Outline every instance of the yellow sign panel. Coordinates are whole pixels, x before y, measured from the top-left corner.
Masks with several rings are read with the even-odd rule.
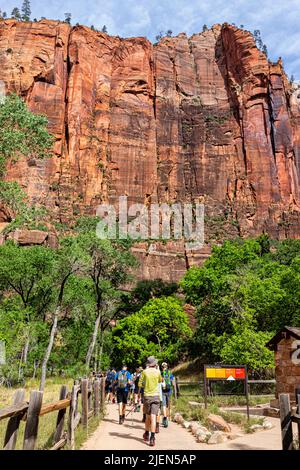
[[[206,371],[206,377],[209,378],[226,378],[226,370],[222,368],[207,368]]]
[[[209,378],[215,378],[216,376],[216,369],[214,368],[210,368],[206,369],[206,377]]]
[[[226,369],[218,368],[214,369],[216,370],[216,374],[215,377],[218,378],[226,378]]]

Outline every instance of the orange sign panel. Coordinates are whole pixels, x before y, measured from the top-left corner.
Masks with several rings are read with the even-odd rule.
[[[226,373],[226,378],[230,377],[231,376],[235,378],[235,373],[236,369],[232,368],[227,369],[229,368],[225,369]]]

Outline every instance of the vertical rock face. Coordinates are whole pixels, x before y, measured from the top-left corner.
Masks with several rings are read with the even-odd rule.
[[[55,219],[68,223],[81,213],[94,214],[98,203],[105,202],[116,204],[119,196],[128,195],[128,203],[149,204],[155,202],[203,202],[205,206],[205,238],[208,245],[198,252],[188,251],[183,241],[175,241],[138,244],[134,250],[141,261],[140,276],[148,278],[158,277],[177,280],[188,266],[202,261],[209,253],[209,243],[231,237],[256,235],[264,231],[277,238],[299,237],[300,119],[300,89],[288,82],[280,61],[276,64],[269,63],[264,54],[257,49],[250,33],[225,24],[189,38],[183,33],[173,38],[164,38],[154,47],[146,38],[123,39],[96,32],[82,26],[71,28],[67,24],[45,20],[35,23],[24,23],[9,20],[0,22],[0,76],[8,92],[15,91],[23,97],[33,111],[46,114],[49,120],[49,129],[56,137],[53,157],[46,161],[21,160],[8,167],[7,178],[19,181],[34,202],[46,204]]]

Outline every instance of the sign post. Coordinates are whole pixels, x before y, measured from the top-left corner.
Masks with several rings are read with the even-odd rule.
[[[210,394],[210,381],[227,381],[231,382],[236,381],[244,381],[244,392],[246,399],[247,412],[247,416],[248,420],[250,419],[249,406],[249,395],[248,384],[247,367],[243,365],[204,365],[204,393],[205,409],[208,405],[207,395],[208,397],[208,391]]]

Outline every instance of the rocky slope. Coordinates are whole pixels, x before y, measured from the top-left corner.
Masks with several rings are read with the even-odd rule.
[[[265,231],[275,238],[300,237],[299,197],[300,159],[300,90],[288,82],[280,60],[275,64],[269,63],[264,54],[257,49],[250,33],[226,24],[213,26],[211,30],[188,38],[185,34],[163,39],[154,47],[146,38],[123,39],[96,32],[81,26],[71,28],[67,24],[45,20],[35,23],[23,23],[9,20],[0,22],[0,80],[4,81],[7,92],[14,91],[23,96],[32,110],[48,115],[50,131],[56,136],[55,155],[47,161],[22,160],[8,168],[7,178],[19,181],[33,201],[46,205],[57,220],[67,224],[82,212],[93,213],[100,202],[116,202],[119,195],[127,195],[129,203],[174,202],[205,202],[205,236],[207,244],[199,253],[188,252],[183,242],[143,243],[135,248],[142,262],[140,276],[146,278],[178,279],[187,267],[204,259],[209,254],[209,242],[237,236],[251,236]],[[4,210],[1,221],[5,221]]]

